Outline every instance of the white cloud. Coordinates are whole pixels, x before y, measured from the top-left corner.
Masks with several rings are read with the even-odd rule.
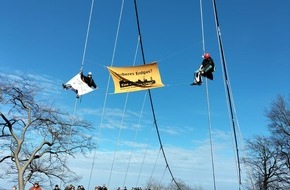
[[[91,186],[104,184],[109,185],[111,189],[113,189],[123,185],[130,186],[143,186],[151,176],[155,179],[159,180],[162,178],[161,183],[167,184],[171,182],[171,177],[166,169],[166,165],[162,154],[158,148],[148,150],[139,148],[137,150],[133,151],[132,156],[130,151],[117,150],[116,152],[107,150],[105,151],[96,151],[95,165],[93,171]],[[170,168],[175,178],[180,179],[192,187],[200,185],[206,189],[211,189],[213,185],[213,173],[210,149],[210,145],[208,139],[204,139],[202,143],[192,149],[185,149],[181,147],[164,147],[166,157]],[[214,153],[214,163],[216,184],[219,189],[230,190],[237,188],[238,183],[234,153],[230,157],[228,154],[232,148],[232,144],[221,141],[217,141],[214,145],[216,149]],[[92,168],[93,156],[91,155],[88,159],[83,159],[71,160],[71,166],[76,169],[83,177],[82,184],[86,186],[89,180],[89,172]],[[143,169],[140,174],[143,178],[136,184],[142,165]],[[80,162],[82,164],[82,168],[78,167]],[[164,176],[163,174],[164,170],[166,170]]]
[[[94,153],[89,154],[87,159],[77,155],[76,158],[69,160],[70,166],[77,173],[83,177],[82,181],[78,183],[87,187],[90,182],[90,190],[96,185],[109,185],[111,190],[125,185],[129,188],[132,186],[144,186],[147,180],[151,177],[158,180],[162,183],[167,184],[171,182],[171,177],[166,166],[162,153],[159,148],[155,130],[153,124],[144,117],[142,123],[138,123],[139,117],[139,113],[133,110],[128,110],[123,116],[123,110],[117,107],[115,108],[106,108],[104,118],[102,125],[102,138],[99,142],[99,146],[94,159]],[[200,186],[206,189],[211,189],[213,185],[213,174],[209,138],[190,139],[194,129],[190,127],[168,126],[164,127],[160,124],[160,128],[161,136],[170,135],[174,137],[175,142],[171,141],[163,145],[170,169],[176,179],[180,179],[190,186]],[[232,142],[230,133],[219,130],[215,130],[212,135],[213,137],[214,159],[215,175],[218,189],[228,190],[237,189],[238,185],[235,158],[235,154],[233,150]],[[50,77],[44,75],[40,76],[30,74],[29,76],[38,80],[45,89],[44,97],[54,96],[60,93],[60,89]],[[94,109],[84,106],[78,110],[77,115],[85,119],[89,118],[95,123],[97,130],[102,111],[101,107]],[[133,141],[134,132],[139,126],[139,137],[138,142]],[[187,143],[184,138],[177,139],[186,134],[190,141]],[[122,128],[120,140],[116,138],[120,128]],[[120,121],[124,115],[122,127]],[[17,77],[17,75],[12,75],[9,77]],[[94,167],[91,168],[94,160]],[[91,169],[93,175],[90,176]],[[64,103],[63,108],[67,107]],[[147,140],[139,140],[143,138]],[[147,127],[148,123],[150,127]]]

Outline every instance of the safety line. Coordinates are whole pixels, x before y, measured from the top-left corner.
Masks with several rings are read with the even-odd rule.
[[[164,177],[168,167],[165,167],[161,177],[159,181],[159,188],[161,185],[162,181]]]
[[[141,109],[139,116],[138,124],[136,125],[139,127],[137,127],[135,132],[134,141],[133,140],[134,143],[132,147],[131,146],[131,150],[128,163],[124,177],[123,186],[125,186],[126,181],[128,172],[132,157],[134,148],[135,148],[137,136],[139,131],[141,120],[143,113],[146,99],[147,95],[147,92],[146,94],[145,92],[144,97]],[[134,63],[133,65],[137,64],[136,63],[137,56],[140,43],[140,39],[138,36],[138,42],[136,48],[134,59]]]
[[[144,108],[145,103],[147,95],[146,97],[146,94],[148,93],[145,93],[141,109],[141,113],[139,114],[139,118],[135,133],[134,137],[134,141],[133,141],[134,143],[132,147],[131,146],[131,150],[128,163],[125,174],[124,177],[125,175],[123,182],[123,186],[125,186],[128,172],[130,164],[131,164],[132,154],[133,156],[133,151],[136,145],[136,141],[140,127],[141,119],[143,114]]]
[[[126,110],[129,94],[130,93],[126,93],[126,95],[123,111],[121,119],[120,127],[119,128],[119,132],[117,138],[115,142],[116,142],[114,154],[113,159],[111,166],[109,177],[108,183],[108,187],[110,184],[111,178],[113,171],[115,160],[116,160],[117,148],[120,142],[120,138],[123,124],[124,120],[124,118]]]
[[[206,77],[206,98],[207,102],[208,118],[208,125],[210,141],[210,146],[211,160],[212,172],[213,182],[213,186],[214,190],[216,190],[216,179],[215,172],[214,155],[213,150],[212,133],[211,116],[210,105],[209,94],[208,85],[208,81]],[[205,40],[204,27],[203,10],[203,5],[202,0],[200,0],[200,6],[201,28],[202,36],[203,54],[204,54],[206,50],[205,45]]]
[[[203,12],[203,7],[202,0],[200,0],[200,11],[201,25],[202,40],[203,53],[205,53],[205,40],[204,27]]]
[[[197,42],[199,43],[196,43],[188,47],[184,48],[172,53],[166,55],[156,60],[158,63],[159,61],[159,63],[164,61],[165,60],[180,54],[190,50],[191,49],[196,46],[200,45],[202,42]]]
[[[93,12],[94,0],[92,0],[91,5],[90,11],[88,24],[87,29],[85,42],[83,54],[81,66],[81,70],[82,72],[83,68],[86,52],[88,39],[89,37],[90,28],[92,15]]]
[[[147,155],[149,145],[148,140],[149,142],[149,138],[145,139],[147,140],[146,145],[145,151],[144,154],[142,161],[142,162],[139,172],[138,177],[136,183],[136,188],[138,186],[141,175],[141,173],[143,170],[145,159]],[[151,136],[152,132],[153,129],[154,131],[154,128],[152,128],[150,132],[150,135],[147,136]],[[146,95],[147,97],[147,92]],[[146,98],[145,96],[144,98]]]
[[[242,185],[241,179],[241,175],[240,160],[238,144],[236,132],[236,126],[233,108],[233,99],[231,91],[230,83],[227,70],[223,47],[221,34],[219,21],[218,19],[218,15],[217,11],[216,2],[215,0],[212,0],[213,7],[215,18],[216,29],[219,46],[219,52],[220,50],[222,68],[224,76],[224,81],[225,89],[227,97],[228,109],[230,116],[229,120],[230,119],[232,127],[234,139],[234,144],[236,152],[237,172],[238,176],[239,190],[241,189],[241,183]]]
[[[76,111],[77,107],[77,103],[78,99],[76,98],[75,97],[74,109],[73,114],[73,118],[71,124],[72,125],[74,123],[75,119]],[[68,147],[71,143],[72,129],[72,126],[70,126],[69,136],[68,141]],[[66,154],[65,155],[64,163],[66,164],[68,155],[68,153]],[[62,171],[64,174],[64,169],[65,167],[63,164]],[[60,182],[60,188],[62,185],[62,179]]]
[[[101,116],[99,129],[97,139],[97,146],[99,143],[101,135],[101,131],[103,123],[105,113],[105,109],[106,107],[109,89],[110,80],[110,76],[108,76],[106,91],[105,96],[102,112]],[[111,62],[111,66],[113,66],[115,54],[118,38],[119,34],[121,19],[122,19],[122,15],[123,11],[124,3],[125,0],[122,0],[121,10],[120,11],[118,25],[116,33],[115,41],[114,46],[112,58]],[[88,185],[88,189],[90,189],[90,184],[92,179],[92,175],[94,167],[94,166],[95,161],[97,152],[96,148],[94,153],[93,160],[93,161],[90,173],[89,181]]]
[[[157,156],[155,161],[154,164],[151,174],[149,179],[151,179],[148,181],[152,181],[153,175],[155,171],[157,163],[157,162],[159,159],[160,154],[161,152],[161,148],[159,148]]]
[[[215,170],[214,157],[213,148],[212,131],[211,119],[210,104],[209,98],[208,85],[208,81],[206,78],[206,92],[207,102],[208,118],[208,123],[210,139],[210,147],[211,159],[212,171],[214,186],[214,190],[216,190],[216,181]]]
[[[117,31],[115,39],[114,47],[113,52],[111,63],[110,67],[111,66],[113,66],[115,55],[116,50],[117,46],[118,39],[119,33],[120,28],[121,24],[122,17],[124,5],[125,0],[122,0],[121,10],[120,12],[118,24]]]
[[[155,126],[158,137],[159,142],[160,146],[160,148],[162,151],[163,156],[166,164],[167,166],[172,179],[175,183],[178,189],[180,189],[179,185],[176,181],[171,170],[169,166],[169,164],[164,151],[162,143],[161,138],[157,124],[154,108],[153,103],[152,97],[150,89],[148,89],[148,91],[151,107],[152,112]],[[142,38],[140,26],[138,13],[137,4],[136,0],[134,0],[135,9],[136,19],[137,23],[138,33],[140,37],[140,44],[142,56],[144,66],[146,64],[144,50],[142,40]]]
[[[116,141],[117,142],[115,147],[115,151],[112,163],[110,172],[108,185],[110,184],[111,176],[113,172],[114,165],[117,153],[117,148],[119,144],[120,140],[121,132],[122,132],[123,124],[125,116],[125,114],[129,97],[129,93],[127,93],[124,105],[122,117],[119,129],[119,132],[118,137]],[[138,52],[140,42],[140,38],[138,37],[135,53],[134,57],[133,66],[135,66]],[[127,168],[125,173],[124,178],[123,186],[125,186],[125,184],[127,176],[128,170],[129,168],[132,155],[132,151],[131,149],[130,157],[129,159]],[[142,115],[143,114],[140,114],[140,118]],[[136,141],[135,139],[134,143]],[[131,148],[133,149],[133,147]],[[146,97],[146,94],[145,95]],[[145,99],[144,100],[145,102]],[[136,132],[137,134],[137,131]]]

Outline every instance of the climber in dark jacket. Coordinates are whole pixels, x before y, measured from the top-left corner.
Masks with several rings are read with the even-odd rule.
[[[196,72],[195,70],[194,77],[194,82],[190,85],[200,85],[202,84],[202,80],[201,76],[205,77],[211,80],[213,80],[213,73],[215,70],[215,66],[214,62],[209,53],[205,53],[202,57],[203,57],[203,60],[200,67]]]

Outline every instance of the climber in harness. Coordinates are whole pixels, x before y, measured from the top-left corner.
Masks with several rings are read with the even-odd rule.
[[[202,55],[203,59],[203,60],[199,69],[195,71],[194,76],[194,82],[190,85],[201,85],[202,83],[202,78],[201,76],[205,77],[211,80],[213,80],[213,73],[215,70],[215,66],[214,62],[209,53],[206,53]]]
[[[81,75],[81,79],[90,87],[93,88],[97,88],[97,86],[94,81],[92,77],[92,72],[88,72],[87,76],[83,75],[83,72],[81,72],[80,75]]]
[[[70,90],[74,91],[76,94],[76,98],[79,98],[80,96],[90,92],[97,88],[97,86],[94,81],[92,77],[92,73],[90,72],[89,71],[87,76],[83,75],[83,73],[82,71],[79,73],[70,80],[65,84],[62,84],[63,89]]]

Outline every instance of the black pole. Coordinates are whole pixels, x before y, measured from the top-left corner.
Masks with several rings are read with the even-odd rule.
[[[221,35],[220,28],[217,11],[216,5],[216,1],[214,0],[213,0],[213,4],[214,8],[216,23],[217,31],[219,46],[222,60],[222,64],[224,72],[225,83],[226,85],[226,89],[228,100],[230,113],[230,117],[232,125],[232,127],[234,135],[234,140],[236,151],[237,162],[238,168],[239,188],[240,190],[241,180],[241,172],[239,154],[238,143],[237,139],[236,130],[235,119],[233,111],[232,96],[230,92],[230,87],[227,70],[225,60],[224,52],[223,48]]]

